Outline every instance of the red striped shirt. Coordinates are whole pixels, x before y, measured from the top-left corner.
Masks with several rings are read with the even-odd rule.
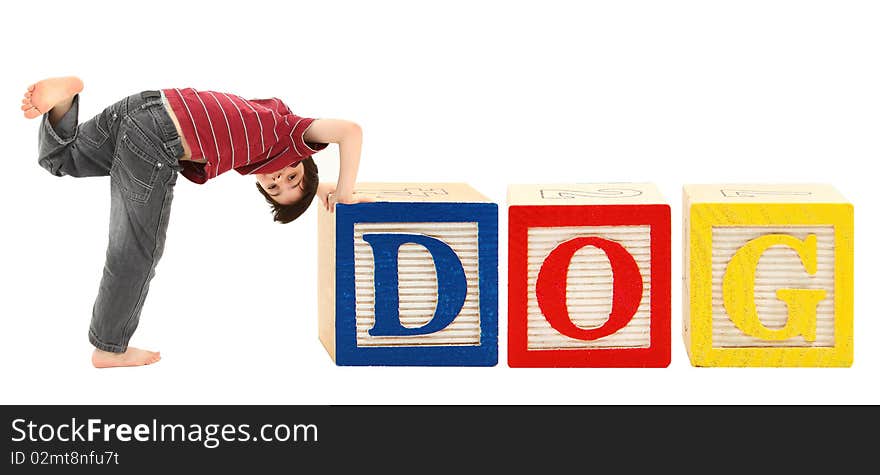
[[[304,138],[304,133],[315,119],[297,116],[278,98],[247,100],[235,95],[213,91],[198,91],[191,88],[181,89],[164,89],[163,93],[177,118],[182,132],[195,160],[205,159],[206,163],[181,161],[181,174],[191,181],[201,184],[233,168],[243,175],[257,173],[271,173],[298,162],[325,148],[327,144],[307,143]]]

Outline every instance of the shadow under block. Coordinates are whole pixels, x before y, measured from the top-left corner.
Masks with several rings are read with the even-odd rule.
[[[318,243],[319,338],[337,365],[428,366],[495,366],[498,358],[498,206],[464,183],[361,183],[356,190],[357,194],[372,198],[375,202],[336,206],[333,214],[319,206]]]
[[[683,189],[684,244],[683,336],[693,366],[807,367],[824,366],[851,366],[853,357],[853,207],[831,186],[822,184],[754,185],[686,185]]]
[[[512,367],[667,367],[670,361],[671,319],[670,208],[654,185],[645,183],[619,183],[615,184],[514,185],[508,187],[509,220],[508,303],[508,364]]]

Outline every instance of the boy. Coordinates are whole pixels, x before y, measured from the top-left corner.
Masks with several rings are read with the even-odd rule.
[[[91,362],[98,368],[147,365],[159,361],[160,353],[127,346],[137,326],[141,309],[158,262],[163,253],[171,203],[178,172],[199,185],[231,169],[256,176],[258,189],[272,207],[275,221],[288,223],[307,210],[316,193],[326,208],[332,211],[335,203],[353,203],[365,200],[354,196],[353,192],[360,156],[362,135],[358,124],[344,120],[303,118],[293,114],[280,99],[246,100],[235,95],[190,89],[168,89],[138,93],[115,103],[90,120],[78,125],[78,99],[84,83],[77,77],[47,78],[28,87],[20,107],[27,119],[43,116],[39,136],[39,164],[55,176],[111,176],[110,236],[103,275],[93,310],[88,340],[95,346]],[[340,160],[337,185],[318,182],[317,169],[310,155],[326,147],[327,143],[338,143]]]

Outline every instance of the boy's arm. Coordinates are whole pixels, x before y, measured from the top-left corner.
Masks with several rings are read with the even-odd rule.
[[[362,141],[362,131],[359,125],[351,121],[336,119],[315,119],[306,131],[304,137],[305,141],[315,143],[338,143],[340,160],[338,180],[335,187],[331,184],[321,184],[317,193],[328,209],[332,210],[332,201],[346,204],[355,203],[366,200],[362,198],[354,198],[354,191],[360,158]],[[331,193],[336,200],[330,200]]]

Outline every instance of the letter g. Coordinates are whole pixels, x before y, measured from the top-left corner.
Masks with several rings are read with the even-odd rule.
[[[817,270],[817,237],[812,233],[803,241],[792,236],[783,234],[770,234],[749,241],[735,253],[728,264],[723,277],[722,290],[724,307],[733,323],[746,334],[765,340],[778,341],[801,335],[808,341],[816,341],[816,317],[818,303],[826,297],[825,290],[781,288],[776,291],[777,297],[788,305],[788,321],[782,329],[770,329],[763,325],[758,317],[754,294],[756,273],[759,259],[769,247],[780,245],[786,246],[796,251],[807,273],[813,275]]]

